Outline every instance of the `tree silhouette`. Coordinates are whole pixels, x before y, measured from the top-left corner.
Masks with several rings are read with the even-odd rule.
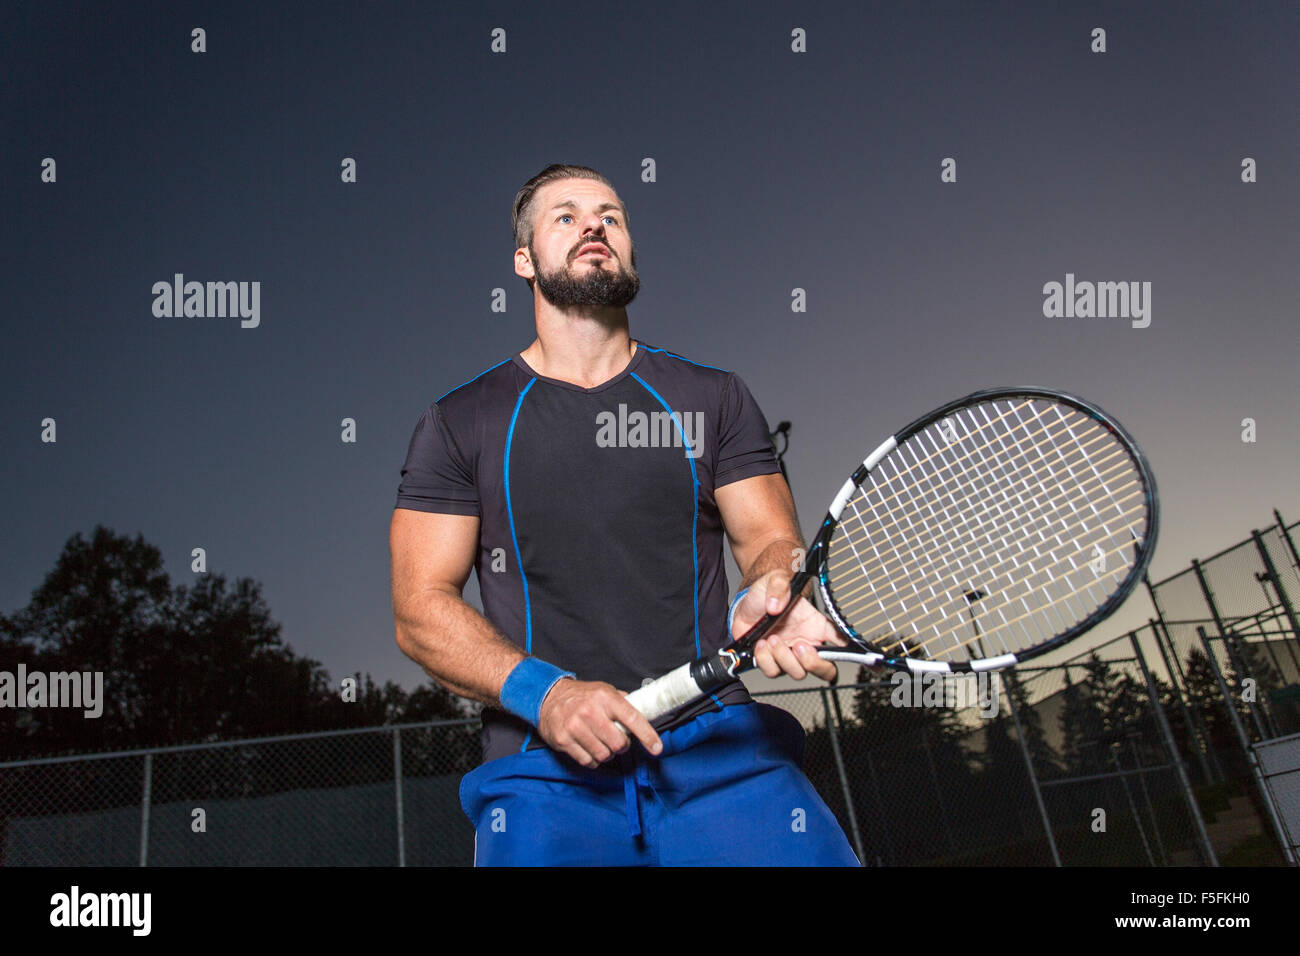
[[[1133,734],[1147,713],[1144,687],[1128,673],[1099,658],[1094,651],[1081,666],[1084,672],[1082,681],[1071,677],[1072,667],[1066,669],[1065,703],[1060,715],[1060,725],[1063,737],[1062,758],[1068,775],[1084,775],[1110,771],[1110,748]]]
[[[982,722],[985,734],[985,746],[982,761],[983,770],[993,780],[1024,780],[1027,787],[1027,771],[1020,742],[1015,735],[1017,718],[1037,774],[1042,778],[1049,778],[1059,773],[1055,752],[1047,740],[1042,725],[1042,718],[1037,708],[1031,705],[1027,687],[1012,669],[998,673],[1001,683],[1001,698],[996,714]],[[1014,703],[1016,710],[1014,716],[1011,707]]]
[[[904,865],[960,852],[968,840],[970,815],[967,805],[974,778],[972,764],[964,743],[971,729],[962,722],[954,708],[947,706],[911,706],[923,700],[924,683],[913,685],[911,675],[889,672],[875,672],[860,666],[849,712],[839,735],[847,771],[853,778],[853,792],[858,819],[864,822],[863,837],[868,858]],[[910,654],[907,638],[897,635],[888,643],[902,654]]]
[[[925,683],[920,677],[904,672],[874,672],[860,665],[857,676],[858,687],[853,695],[852,717],[864,730],[868,737],[891,741],[918,735],[932,737],[937,744],[952,745],[965,731],[953,708],[946,706],[897,706],[898,702],[918,701],[923,699]],[[895,635],[882,644],[899,656],[923,658],[904,635]]]
[[[1245,673],[1241,676],[1254,678],[1258,684],[1259,696],[1265,696],[1267,692],[1283,687],[1286,683],[1274,660],[1263,642],[1253,642],[1240,637],[1235,637],[1235,650]]]
[[[1197,719],[1194,710],[1197,701],[1190,695],[1183,695],[1174,683],[1163,680],[1157,673],[1152,673],[1152,678],[1157,690],[1157,698],[1165,714],[1173,740],[1194,783],[1202,783],[1210,781],[1204,774],[1213,772],[1208,767],[1200,730],[1194,723],[1189,726],[1189,717],[1193,722]]]
[[[164,570],[160,551],[141,537],[129,538],[97,525],[88,541],[79,533],[68,540],[56,562],[25,608],[0,618],[0,670],[14,673],[21,662],[30,671],[103,672],[103,716],[88,720],[79,708],[0,708],[0,752],[12,757],[143,747],[467,716],[470,710],[446,690],[431,684],[409,693],[390,681],[381,687],[359,674],[356,702],[346,702],[319,662],[297,655],[284,641],[256,582],[245,577],[231,582],[218,573],[203,574],[191,585],[173,586]],[[465,736],[476,739],[474,728],[456,728]]]

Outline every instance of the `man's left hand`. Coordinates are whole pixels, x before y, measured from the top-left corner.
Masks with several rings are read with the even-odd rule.
[[[805,598],[799,595],[797,605],[757,643],[754,652],[756,666],[768,677],[777,677],[783,673],[800,680],[809,674],[827,681],[833,680],[837,674],[836,663],[820,658],[815,650],[822,645],[846,646],[847,642],[839,634],[834,625]],[[785,570],[773,570],[754,581],[736,609],[733,621],[732,638],[742,635],[766,613],[778,614],[790,599],[790,575]]]

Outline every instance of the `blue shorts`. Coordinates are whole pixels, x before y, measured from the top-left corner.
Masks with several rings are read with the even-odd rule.
[[[660,736],[665,750],[655,758],[638,743],[595,770],[584,769],[565,755],[541,748],[487,762],[464,777],[459,790],[462,808],[476,828],[475,865],[713,866],[718,865],[860,866],[838,822],[800,769],[805,737],[801,724],[785,711],[767,704],[745,703],[706,713]]]

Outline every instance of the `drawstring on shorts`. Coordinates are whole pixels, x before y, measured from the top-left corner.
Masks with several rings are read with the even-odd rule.
[[[640,809],[640,795],[639,790],[643,788],[653,790],[648,771],[634,748],[620,756],[624,787],[626,809],[630,835],[636,837],[644,835]]]

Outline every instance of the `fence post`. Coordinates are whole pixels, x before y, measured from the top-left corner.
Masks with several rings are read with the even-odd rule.
[[[845,804],[854,846],[860,863],[864,860],[864,853],[857,822],[852,793],[847,778],[839,744],[836,722],[832,714],[829,697],[832,692],[828,687],[822,686],[821,692],[827,727]]]
[[[938,777],[936,768],[927,738],[928,729],[920,733],[921,746],[925,754],[934,786],[944,832],[950,852],[955,854],[958,848],[949,821],[945,803],[943,799],[943,789]]]
[[[1194,558],[1190,561],[1204,598],[1211,613],[1220,637],[1225,637],[1228,631],[1212,594],[1210,590],[1199,560]]]
[[[398,856],[398,867],[406,866],[405,855],[404,830],[403,786],[400,729],[394,727],[393,734],[393,749],[394,767]]]
[[[1163,625],[1165,619],[1163,611],[1157,599],[1157,593],[1150,580],[1148,572],[1143,574],[1143,581],[1157,616]]]
[[[1156,611],[1158,620],[1170,653],[1176,671],[1170,671],[1171,677],[1176,673],[1179,680],[1174,681],[1176,694],[1181,702],[1184,695],[1191,697],[1192,693],[1168,629],[1163,610],[1157,598],[1157,592],[1150,580],[1149,575],[1144,573],[1143,580]],[[1208,731],[1201,722],[1199,711],[1199,702],[1197,702],[1197,710],[1189,712],[1194,716],[1196,731],[1202,738],[1209,762],[1213,766],[1220,781],[1226,779],[1226,775],[1219,763],[1213,748],[1213,743]],[[1204,580],[1199,577],[1199,567],[1197,573],[1203,592],[1207,591]],[[1177,693],[1179,681],[1183,684],[1181,693]],[[1160,635],[1157,631],[1157,646],[1160,647]],[[1170,662],[1166,660],[1167,668]],[[1210,609],[1215,610],[1212,604]]]
[[[150,814],[152,771],[152,753],[145,753],[144,758],[140,853],[139,867],[147,867]]]
[[[1148,840],[1136,804],[1133,799],[1131,790],[1125,778],[1124,772],[1115,749],[1113,747],[1110,751],[1110,756],[1118,774],[1118,778],[1125,795],[1149,863],[1153,868],[1157,865]]]
[[[889,824],[885,816],[886,809],[870,750],[868,748],[864,755],[872,785],[877,811],[876,819],[880,825],[880,832],[891,861],[896,865],[900,865],[900,859],[889,833]]]
[[[1149,695],[1158,728],[1171,762],[1175,768],[1180,786],[1209,865],[1215,867],[1219,865],[1197,802],[1184,768],[1183,762],[1160,702],[1155,684],[1148,668],[1135,632],[1130,637]],[[1207,644],[1206,649],[1213,665],[1213,656]],[[1199,629],[1204,640],[1203,629]]]
[[[1253,530],[1252,535],[1269,578],[1273,584],[1275,592],[1290,625],[1295,640],[1300,641],[1300,629],[1288,595],[1281,579],[1258,530]],[[1284,640],[1284,645],[1291,654],[1293,663],[1300,669],[1300,663],[1297,662],[1289,644]],[[1279,678],[1286,681],[1279,665]],[[1264,638],[1267,644],[1267,633]]]
[[[1145,805],[1149,816],[1157,850],[1164,865],[1169,865],[1169,857],[1164,845],[1164,841],[1160,831],[1159,822],[1145,778],[1146,772],[1141,763],[1140,754],[1136,745],[1136,734],[1131,734],[1129,738],[1130,750],[1134,758],[1135,766],[1138,770],[1138,783],[1142,790]]]
[[[1185,699],[1187,695],[1185,676],[1183,680],[1184,686],[1181,690],[1178,683],[1178,674],[1173,667],[1161,641],[1160,630],[1153,619],[1149,621],[1157,647],[1170,678],[1172,694],[1182,711],[1192,747],[1200,765],[1205,782],[1211,783],[1222,779],[1222,773],[1217,776],[1211,772],[1206,754],[1213,756],[1208,734],[1204,733],[1199,721],[1194,719]],[[1176,662],[1176,648],[1173,654]],[[1166,629],[1165,639],[1169,640]],[[1164,626],[1161,620],[1160,627]]]
[[[1262,801],[1267,810],[1275,831],[1284,860],[1293,867],[1297,862],[1291,852],[1288,838],[1279,818],[1259,765],[1258,757],[1250,743],[1232,701],[1230,690],[1214,657],[1204,628],[1198,626],[1197,630],[1209,658],[1209,663],[1218,683],[1224,703],[1255,780]]]
[[[1062,865],[1050,820],[1032,761],[1032,757],[1027,746],[1018,716],[1013,692],[1009,691],[1005,695],[1012,715],[1017,737],[1046,835],[1054,865],[1058,868]]]
[[[1218,634],[1224,643],[1225,650],[1233,667],[1241,676],[1252,676],[1244,669],[1243,662],[1237,660],[1235,649],[1230,639],[1231,632],[1223,620],[1198,559],[1192,559],[1191,564],[1215,623]],[[1256,710],[1247,703],[1247,709],[1256,725],[1262,740],[1269,736],[1264,730]],[[1209,652],[1210,644],[1206,640],[1205,645]]]
[[[1248,678],[1255,681],[1258,688],[1259,682],[1250,670],[1237,648],[1234,634],[1221,633],[1220,637],[1225,649],[1229,662],[1241,680]],[[1262,706],[1256,706],[1259,702],[1258,695],[1255,703],[1242,699],[1242,703],[1251,717],[1260,740],[1269,739],[1275,735],[1272,731],[1267,712]]]
[[[1173,662],[1177,670],[1182,687],[1179,700],[1192,699],[1195,706],[1190,712],[1195,722],[1196,728],[1202,739],[1209,762],[1214,769],[1217,780],[1221,782],[1226,780],[1226,774],[1215,751],[1212,737],[1206,724],[1202,710],[1203,701],[1198,691],[1194,693],[1177,655],[1177,650],[1168,631],[1168,627],[1163,619],[1159,619],[1161,628]]]
[[[1300,574],[1300,555],[1281,516],[1279,511],[1275,508],[1273,514],[1278,524],[1279,531],[1288,545],[1296,571]]]

